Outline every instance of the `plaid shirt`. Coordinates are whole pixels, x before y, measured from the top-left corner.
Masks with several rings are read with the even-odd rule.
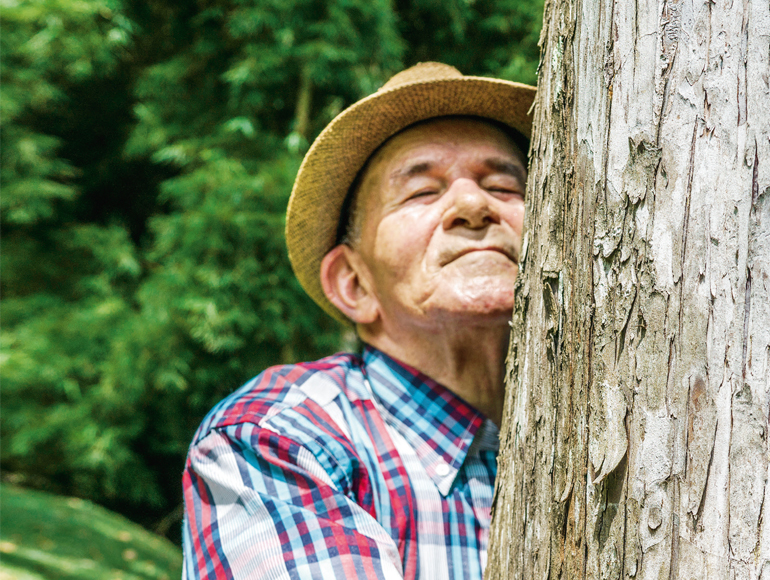
[[[498,429],[461,399],[431,379],[368,346],[362,355],[340,354],[314,362],[270,368],[218,404],[201,424],[190,448],[184,478],[186,513],[184,529],[184,578],[327,579],[481,579],[485,563],[498,448]]]

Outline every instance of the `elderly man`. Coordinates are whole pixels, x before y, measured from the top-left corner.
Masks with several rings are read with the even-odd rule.
[[[353,324],[365,346],[362,354],[340,354],[314,362],[269,368],[218,405],[203,422],[190,449],[185,475],[185,573],[187,578],[363,578],[480,579],[485,565],[503,395],[504,363],[522,233],[526,171],[525,147],[534,88],[495,79],[464,76],[448,65],[424,63],[397,74],[382,89],[344,111],[319,135],[300,168],[287,212],[287,240],[292,264],[303,287],[330,315]]]

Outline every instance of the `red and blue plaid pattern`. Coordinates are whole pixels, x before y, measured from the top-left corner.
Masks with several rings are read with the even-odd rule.
[[[437,579],[482,579],[496,470],[497,428],[458,397],[428,377],[367,346],[362,355],[340,354],[314,362],[270,368],[218,404],[202,423],[190,448],[185,472],[184,577],[188,579]]]

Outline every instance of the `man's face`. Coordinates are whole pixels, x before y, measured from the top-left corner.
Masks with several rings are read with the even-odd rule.
[[[494,126],[470,119],[439,119],[409,129],[391,139],[373,158],[362,180],[358,200],[359,211],[363,212],[360,238],[354,246],[370,273],[382,316],[396,322],[426,326],[445,319],[475,317],[480,322],[508,323],[513,305],[513,286],[517,274],[523,224],[526,166],[522,155],[505,134]]]

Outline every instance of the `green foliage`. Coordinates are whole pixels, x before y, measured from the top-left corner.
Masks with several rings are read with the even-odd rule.
[[[542,22],[543,0],[450,0],[439,2],[435,0],[396,0],[399,19],[399,29],[409,48],[405,60],[407,66],[417,62],[434,60],[454,65],[464,74],[487,75],[535,85],[539,54],[538,42]]]
[[[181,576],[182,556],[178,548],[163,538],[151,534],[124,518],[82,499],[57,497],[46,493],[24,489],[5,484],[0,487],[0,508],[3,518],[3,525],[0,534],[0,551],[2,558],[0,565],[0,577],[39,580],[112,580],[116,578],[127,580],[170,580]]]
[[[203,415],[220,398],[269,365],[318,358],[341,347],[341,328],[304,296],[290,269],[283,236],[285,208],[293,179],[308,143],[342,108],[377,89],[395,71],[424,59],[448,62],[465,72],[535,82],[541,1],[419,0],[207,0],[197,3],[73,0],[19,0],[3,3],[2,66],[2,278],[4,327],[2,337],[2,467],[34,485],[95,500],[152,526],[181,503],[180,478],[187,445]]]
[[[3,146],[0,161],[0,177],[4,185],[0,205],[5,223],[29,224],[52,216],[54,199],[72,199],[76,192],[70,182],[76,171],[71,164],[56,155],[60,140],[37,127],[34,118],[51,109],[56,103],[66,99],[63,89],[64,85],[107,73],[114,68],[131,41],[132,23],[120,13],[121,3],[108,0],[100,1],[45,0],[33,2],[20,0],[3,3],[3,32],[0,36],[0,48],[3,60],[0,77],[0,114],[3,120],[0,136]]]

